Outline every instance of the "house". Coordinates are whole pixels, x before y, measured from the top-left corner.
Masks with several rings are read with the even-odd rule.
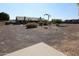
[[[74,19],[70,20],[65,20],[64,23],[75,24],[79,24],[79,19]]]
[[[16,24],[25,24],[23,23],[27,21],[25,19],[27,18],[24,16],[17,16],[16,19]]]
[[[16,19],[14,20],[10,20],[5,22],[6,25],[11,24],[25,24],[29,22],[34,22],[38,23],[40,18],[34,17],[30,17],[20,16],[16,16]],[[42,21],[45,21],[47,19],[41,18]]]
[[[39,22],[39,18],[35,17],[29,17],[21,16],[17,16],[16,19],[16,23],[19,24],[25,24],[29,22],[34,22],[38,23]],[[44,20],[46,19],[42,18],[40,19]]]

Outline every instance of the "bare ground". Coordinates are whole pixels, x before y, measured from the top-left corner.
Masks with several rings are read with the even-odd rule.
[[[79,42],[78,44],[79,40],[79,35],[78,37],[79,33],[79,27],[78,29],[79,25],[79,24],[64,24],[64,27],[57,27],[53,25],[49,26],[48,25],[48,29],[43,28],[45,27],[40,27],[32,29],[26,29],[24,25],[6,25],[0,26],[0,55],[4,55],[8,53],[10,53],[17,50],[21,49],[25,47],[27,47],[40,42],[44,42],[60,51],[67,55],[77,55],[78,57],[79,53]]]

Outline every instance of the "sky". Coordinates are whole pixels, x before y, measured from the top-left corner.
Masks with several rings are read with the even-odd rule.
[[[9,14],[10,15],[10,19],[14,19],[17,17],[15,16],[20,16],[33,17],[41,17],[47,19],[47,16],[44,16],[45,13],[46,15],[46,13],[51,15],[50,19],[60,19],[64,20],[69,19],[77,19],[78,17],[78,8],[76,4],[74,3],[0,3],[0,12],[5,12]]]

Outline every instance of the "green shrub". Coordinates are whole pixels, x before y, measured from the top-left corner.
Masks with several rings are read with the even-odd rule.
[[[39,26],[47,26],[48,25],[48,21],[44,20],[44,21],[39,22]]]
[[[5,13],[6,12],[1,12],[0,15],[0,21],[8,21],[10,17],[9,14]]]
[[[51,23],[52,22],[53,24],[57,24],[55,23],[61,24],[63,21],[60,19],[52,19]]]
[[[56,26],[59,26],[59,23],[56,23]]]
[[[39,26],[43,26],[45,24],[43,22],[39,22]]]
[[[55,23],[57,27],[58,26],[62,23],[64,22],[60,19],[52,19],[52,21],[51,21],[54,25]]]
[[[37,23],[27,23],[26,26],[27,30],[29,28],[37,28]]]
[[[44,25],[47,26],[48,24],[48,22],[44,22]]]
[[[7,21],[6,20],[5,25],[9,25],[10,23],[11,22]]]

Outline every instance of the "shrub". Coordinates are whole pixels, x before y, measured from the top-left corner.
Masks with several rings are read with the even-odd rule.
[[[44,22],[44,25],[47,26],[48,24],[48,22]]]
[[[8,21],[10,17],[9,14],[2,12],[0,14],[0,21]]]
[[[26,26],[27,30],[29,28],[37,28],[37,23],[27,23]]]
[[[46,20],[41,21],[39,22],[39,26],[47,26],[48,25],[48,21]]]
[[[56,23],[56,26],[59,26],[59,23]]]
[[[43,22],[39,22],[39,26],[43,26],[45,24]]]
[[[48,27],[44,27],[44,29],[48,29]]]
[[[6,20],[5,25],[8,25],[12,23],[8,21],[7,21]]]
[[[45,26],[49,25],[49,21],[48,20],[44,20],[44,24]]]
[[[52,19],[51,23],[52,22],[54,24],[56,24],[56,26],[60,26],[58,25],[64,22],[60,19]]]

